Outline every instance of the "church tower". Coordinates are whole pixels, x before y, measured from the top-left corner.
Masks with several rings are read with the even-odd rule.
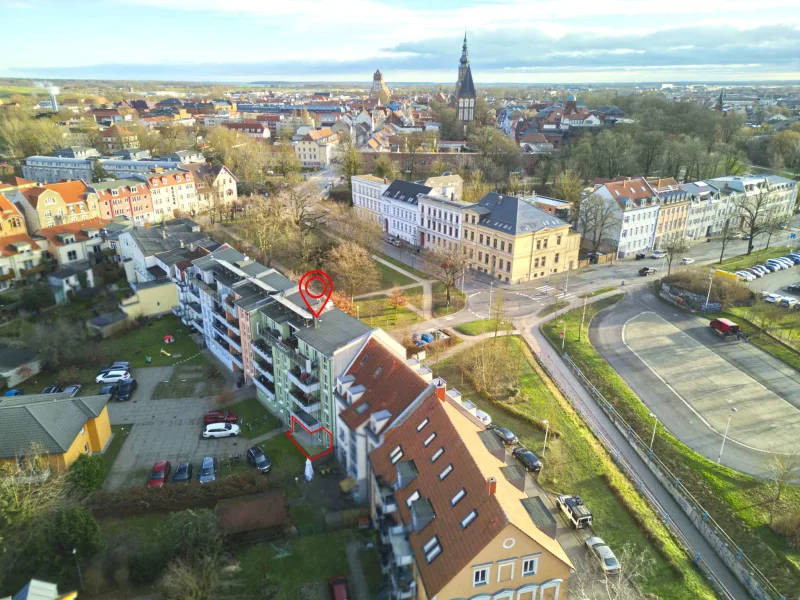
[[[463,123],[466,129],[466,124],[474,120],[476,93],[468,57],[466,32],[462,48],[462,54],[459,66],[459,78],[456,88],[456,98],[457,118]]]
[[[379,99],[383,105],[388,104],[391,97],[391,93],[384,80],[380,70],[376,70],[373,79],[372,87],[370,93],[370,98]]]

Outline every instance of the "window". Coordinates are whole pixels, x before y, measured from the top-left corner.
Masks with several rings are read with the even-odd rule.
[[[474,520],[477,516],[477,511],[473,509],[461,522],[462,529],[466,529]]]
[[[425,555],[427,563],[429,564],[442,552],[442,548],[438,538],[438,536],[433,536],[423,547],[423,551]]]
[[[440,473],[439,478],[440,480],[444,480],[452,471],[453,470],[453,466],[454,465],[450,464]]]
[[[426,447],[429,446],[432,441],[436,438],[436,432],[433,432],[425,439],[423,444],[425,448]]]
[[[429,420],[430,419],[426,418],[417,426],[417,431],[421,431],[429,422]]]
[[[503,251],[505,250],[505,243],[506,242],[502,241],[500,243],[500,250]]]
[[[487,585],[489,576],[489,567],[482,567],[473,569],[473,587],[477,587]]]
[[[483,244],[483,234],[480,234],[479,237],[479,243],[482,244]]]
[[[406,503],[408,508],[409,507],[410,508],[413,503],[414,502],[420,498],[420,494],[418,489],[407,499]]]
[[[68,260],[72,261],[77,259],[77,252],[75,251],[68,251],[67,257],[68,255]]]
[[[85,448],[84,449],[86,454],[89,454],[90,452],[89,445],[87,444],[85,444]]]
[[[403,452],[401,446],[397,446],[392,452],[390,455],[391,462],[392,464],[396,464],[402,457],[403,456]]]
[[[455,506],[466,496],[466,492],[465,488],[463,488],[458,492],[457,492],[453,498],[451,500],[451,506]]]
[[[85,426],[81,428],[80,433],[82,435],[86,434],[85,433]]]
[[[541,265],[542,267],[546,266],[546,257],[543,257],[541,261]]]
[[[536,243],[536,249],[539,250],[541,249],[541,240],[537,240]]]
[[[509,243],[508,248],[508,252],[511,253],[512,251],[512,243]]]
[[[556,265],[559,261],[559,255],[557,252],[554,256],[554,262]]]
[[[538,569],[538,557],[529,557],[523,559],[522,576],[526,576],[535,575]]]
[[[558,234],[556,244],[559,245],[561,244],[562,236]]]

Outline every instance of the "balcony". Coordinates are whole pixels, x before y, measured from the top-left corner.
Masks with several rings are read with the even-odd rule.
[[[381,502],[381,507],[384,514],[391,514],[397,512],[398,508],[397,502],[395,497],[391,490],[387,488],[381,488],[380,492]]]
[[[266,394],[269,398],[274,400],[275,396],[275,389],[273,384],[268,380],[262,376],[253,379],[256,387]]]
[[[202,319],[197,319],[192,321],[192,325],[201,333],[205,332],[204,331],[204,327]]]
[[[392,525],[387,520],[380,528],[380,536],[381,542],[390,547],[392,556],[391,563],[396,567],[402,567],[412,565],[414,560],[414,556],[403,525]]]
[[[253,363],[257,370],[265,376],[269,381],[274,381],[274,374],[272,365],[262,361],[254,360]]]
[[[394,598],[402,600],[413,598],[416,594],[416,585],[411,566],[403,566],[392,570],[390,576]]]
[[[21,274],[24,276],[40,273],[47,269],[49,265],[45,263],[40,263],[39,265],[33,266],[29,268],[23,269],[21,270]]]
[[[228,322],[225,311],[216,308],[211,311],[212,315],[216,321],[217,321],[222,325],[226,327]]]
[[[193,285],[188,287],[187,293],[189,297],[190,301],[194,301],[195,302],[200,303],[200,289],[196,286]]]
[[[243,366],[242,357],[241,353],[229,352],[232,362],[237,365],[240,369],[243,369]]]
[[[318,398],[314,396],[305,394],[295,389],[290,390],[288,395],[295,404],[297,406],[307,412],[314,412],[320,409],[321,404]]]
[[[267,362],[271,365],[273,361],[271,347],[263,340],[259,339],[254,342],[252,346],[256,353]]]
[[[206,283],[197,277],[194,282],[199,290],[211,296],[216,296],[216,290],[217,286],[216,282],[209,284]],[[191,287],[190,292],[194,291],[194,286]]]
[[[306,372],[297,366],[293,366],[288,374],[288,377],[291,382],[306,394],[312,394],[318,390],[319,390],[319,381],[315,376],[310,373]]]
[[[233,334],[229,334],[227,328],[222,328],[215,322],[212,326],[217,334],[228,344],[233,347],[240,352],[242,351],[241,344],[241,338],[238,336]]]
[[[15,272],[13,269],[6,273],[0,275],[0,281],[4,281],[6,280],[13,279],[15,276]]]
[[[336,402],[337,400],[338,408],[339,408],[343,410],[349,406],[346,399],[340,394],[337,392],[335,392],[334,395]]]

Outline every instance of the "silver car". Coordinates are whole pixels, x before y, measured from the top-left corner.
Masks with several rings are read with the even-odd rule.
[[[606,575],[615,575],[621,573],[621,566],[619,562],[612,551],[604,541],[598,537],[590,537],[586,539],[585,543],[590,552],[600,563],[601,567]]]
[[[202,461],[198,477],[199,482],[202,484],[213,482],[215,481],[217,469],[216,458],[207,455]]]

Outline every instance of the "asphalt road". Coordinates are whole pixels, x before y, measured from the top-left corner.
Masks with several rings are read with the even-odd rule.
[[[718,458],[730,408],[736,407],[721,462],[731,468],[754,475],[763,475],[770,452],[781,451],[780,442],[785,448],[800,439],[800,377],[797,372],[758,349],[715,336],[700,318],[679,310],[656,298],[648,290],[627,295],[613,310],[603,312],[593,319],[589,332],[593,344],[672,434],[690,447],[714,461]]]

